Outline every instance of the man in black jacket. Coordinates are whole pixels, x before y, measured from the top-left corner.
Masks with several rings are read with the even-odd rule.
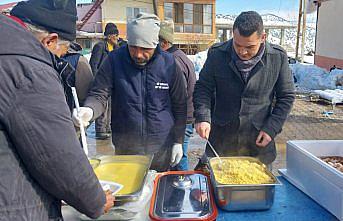
[[[0,15],[1,32],[0,45],[0,112],[0,169],[1,173],[0,186],[0,219],[6,221],[48,221],[62,220],[61,209],[61,199],[67,203],[88,216],[94,218],[99,216],[113,205],[113,197],[108,195],[108,203],[106,203],[106,196],[99,183],[86,156],[80,147],[65,99],[61,83],[50,53],[46,48],[54,50],[58,47],[59,37],[66,41],[72,41],[75,37],[76,15],[75,1],[65,1],[65,5],[61,5],[56,1],[56,5],[49,4],[45,1],[33,0],[18,3],[11,12],[14,17],[10,18]],[[63,24],[51,22],[63,17]]]
[[[266,35],[263,29],[263,22],[261,17],[258,13],[251,11],[241,13],[235,20],[233,28],[233,39],[223,43],[215,45],[209,49],[208,56],[204,66],[200,73],[200,77],[195,86],[194,97],[194,102],[197,133],[203,138],[209,140],[221,156],[251,156],[259,158],[264,164],[270,164],[274,161],[276,154],[274,139],[277,134],[281,132],[282,127],[290,111],[295,98],[293,80],[288,64],[286,52],[279,46],[273,45],[265,41]],[[211,103],[215,98],[215,106],[211,114]],[[206,154],[212,156],[212,152],[207,147]]]
[[[105,39],[101,41],[94,45],[91,56],[90,61],[90,65],[94,76],[96,75],[102,63],[110,52],[126,44],[126,43],[123,39],[119,38],[119,32],[116,25],[113,23],[107,23],[105,27],[104,35]],[[104,113],[98,117],[95,121],[95,125],[96,137],[99,139],[106,139],[110,138],[111,134],[110,121],[111,123],[111,104],[109,99],[105,109]]]
[[[112,139],[116,153],[120,155],[137,154],[141,155],[154,154],[154,158],[151,168],[162,172],[178,164],[182,156],[182,145],[186,121],[186,99],[187,95],[184,76],[172,55],[161,50],[158,44],[158,38],[160,21],[156,15],[143,13],[129,23],[127,28],[128,46],[122,47],[110,53],[100,68],[90,93],[79,113],[75,112],[74,117],[75,123],[79,121],[78,115],[84,121],[84,125],[101,114],[106,104],[107,99],[111,94],[112,106]]]
[[[179,50],[174,44],[173,46],[174,38],[174,24],[172,20],[166,20],[161,22],[161,26],[159,36],[159,43],[162,50],[166,51],[172,54],[175,58],[177,65],[179,65],[186,80],[187,86],[186,84],[187,90],[187,123],[184,137],[183,148],[183,156],[180,162],[177,166],[176,170],[181,170],[188,171],[188,154],[187,154],[190,138],[193,134],[194,128],[193,126],[194,122],[193,111],[194,113],[193,100],[193,96],[194,86],[196,81],[196,77],[194,69],[194,66],[192,62],[183,51]]]

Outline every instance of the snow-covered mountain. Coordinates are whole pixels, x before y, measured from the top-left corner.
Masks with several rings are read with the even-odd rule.
[[[261,16],[265,25],[274,26],[285,26],[294,27],[285,30],[285,46],[288,51],[295,51],[296,42],[297,28],[296,30],[297,22],[295,21],[290,21],[279,16],[272,14],[263,14]],[[312,21],[307,23],[306,37],[305,44],[305,53],[311,52],[315,50],[315,34],[316,36],[315,22]],[[233,25],[235,19],[238,15],[230,15],[216,14],[216,24],[224,24]],[[271,29],[269,32],[268,40],[273,43],[278,44],[280,43],[281,33],[281,29]],[[301,36],[300,38],[300,46],[301,44]]]

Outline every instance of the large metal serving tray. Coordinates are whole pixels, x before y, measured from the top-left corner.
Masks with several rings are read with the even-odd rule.
[[[136,181],[139,185],[139,188],[135,191],[130,193],[124,194],[120,194],[120,192],[115,196],[115,200],[121,202],[125,203],[123,202],[137,201],[140,196],[142,192],[143,188],[146,178],[147,175],[152,162],[153,156],[151,155],[144,156],[142,155],[116,155],[112,156],[106,155],[108,156],[101,156],[96,158],[100,160],[100,161],[99,165],[95,168],[95,170],[102,166],[103,165],[110,163],[137,163],[141,165],[143,167],[142,172],[141,179],[135,179],[135,183]],[[133,178],[136,174],[128,174],[126,173],[122,175],[124,178],[129,179]],[[117,171],[113,171],[114,174]]]
[[[270,209],[274,202],[275,186],[280,184],[276,177],[266,168],[265,172],[271,177],[273,178],[274,182],[270,184],[244,185],[235,185],[221,184],[216,181],[211,165],[214,162],[218,160],[218,158],[210,158],[211,179],[214,189],[217,205],[222,209],[228,211],[257,210],[265,210]],[[249,157],[221,157],[222,160],[229,159],[244,159],[261,164],[263,164],[255,158]]]
[[[343,140],[301,140],[297,141],[287,141],[287,157],[286,161],[288,169],[280,170],[280,173],[289,181],[329,211],[339,219],[343,221],[343,173],[321,160],[319,157],[328,156],[343,156]]]

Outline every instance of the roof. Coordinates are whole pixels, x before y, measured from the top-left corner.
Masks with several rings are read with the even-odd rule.
[[[7,11],[8,11],[14,7],[18,2],[11,2],[13,3],[9,3],[0,5],[0,12]]]

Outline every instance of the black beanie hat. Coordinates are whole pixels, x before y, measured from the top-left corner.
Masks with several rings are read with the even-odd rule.
[[[113,23],[107,23],[105,27],[104,37],[105,36],[107,36],[112,34],[117,35],[119,34],[119,32],[116,25]]]
[[[19,18],[25,22],[41,27],[52,33],[57,33],[61,37],[67,40],[72,41],[76,38],[76,25],[77,17],[76,4],[75,0],[29,0],[27,1],[21,1],[11,10],[10,14]]]

